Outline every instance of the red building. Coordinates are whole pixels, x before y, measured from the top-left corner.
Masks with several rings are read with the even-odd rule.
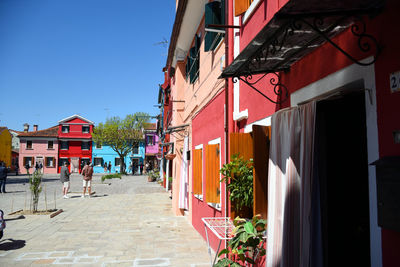
[[[59,136],[59,167],[58,171],[60,171],[61,167],[65,161],[69,162],[71,172],[80,172],[83,165],[87,161],[91,162],[92,158],[92,138],[91,134],[93,130],[94,123],[91,121],[78,115],[74,115],[59,121],[58,138]]]

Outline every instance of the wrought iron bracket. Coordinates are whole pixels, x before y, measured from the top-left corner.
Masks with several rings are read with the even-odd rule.
[[[253,82],[252,83],[253,76],[250,74],[243,76],[238,76],[232,77],[232,79],[233,83],[239,82],[238,81],[238,79],[242,81],[271,102],[277,104],[278,104],[282,103],[286,101],[288,97],[288,90],[286,86],[282,84],[280,78],[280,74],[276,72],[271,72],[269,73],[265,73],[261,75],[258,79]],[[273,87],[273,91],[276,96],[277,96],[276,100],[270,97],[269,97],[257,88],[254,86],[267,75],[269,74],[273,75],[275,76],[270,78],[269,82]]]

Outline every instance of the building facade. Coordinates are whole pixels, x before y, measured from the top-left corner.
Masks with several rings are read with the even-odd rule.
[[[81,170],[86,162],[92,162],[92,138],[91,134],[93,130],[94,124],[93,122],[79,115],[74,115],[59,121],[58,131],[59,145],[59,150],[58,171],[60,171],[61,167],[65,161],[69,163],[69,167],[71,172],[80,173]]]
[[[94,173],[108,173],[109,171],[104,168],[105,164],[111,163],[111,173],[121,173],[121,161],[119,155],[108,145],[104,145],[93,142],[92,154]],[[126,166],[126,172],[131,174],[131,170],[128,168],[130,163],[130,158],[128,155],[124,160]]]
[[[159,138],[157,134],[157,124],[155,123],[149,123],[144,126],[145,142],[145,158],[144,163],[145,161],[145,166],[148,164],[149,171],[158,168],[159,162],[158,163],[159,151]],[[145,173],[147,171],[145,167]]]
[[[18,133],[18,138],[20,139],[19,156],[19,171],[21,174],[25,174],[29,172],[31,174],[34,172],[36,163],[43,165],[42,173],[47,174],[53,174],[57,173],[58,149],[58,125],[47,129],[42,130],[38,130],[36,124],[32,132],[27,131]]]
[[[12,137],[7,127],[0,127],[0,161],[4,162],[6,166],[7,167],[11,167],[12,159],[12,152],[11,143]]]

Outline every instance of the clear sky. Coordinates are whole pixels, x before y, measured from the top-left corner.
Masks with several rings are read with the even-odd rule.
[[[169,42],[175,15],[175,0],[165,0],[141,1],[135,0],[0,0],[0,125],[16,130],[23,130],[23,123],[29,123],[31,131],[34,123],[39,125],[39,130],[57,125],[58,121],[74,114],[78,114],[96,123],[103,122],[109,116],[124,116],[140,111],[155,115],[159,113],[158,108],[154,107],[158,99],[158,84],[164,83],[162,69],[165,65],[168,51],[168,45],[157,44],[165,39]]]

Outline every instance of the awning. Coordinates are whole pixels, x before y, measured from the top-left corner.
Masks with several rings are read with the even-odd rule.
[[[220,78],[236,77],[253,86],[258,81],[251,81],[252,75],[259,74],[273,73],[289,70],[292,64],[299,60],[312,51],[326,42],[330,43],[354,62],[361,65],[368,65],[374,63],[380,51],[380,48],[375,38],[367,33],[366,24],[362,19],[362,15],[376,15],[383,8],[383,0],[354,0],[348,1],[326,0],[291,0],[280,9],[269,22],[254,38],[222,73]],[[360,50],[368,55],[372,53],[376,56],[372,62],[360,62],[341,48],[330,39],[351,26],[354,37],[354,43],[358,43]],[[279,77],[276,81],[274,85],[279,84]]]

